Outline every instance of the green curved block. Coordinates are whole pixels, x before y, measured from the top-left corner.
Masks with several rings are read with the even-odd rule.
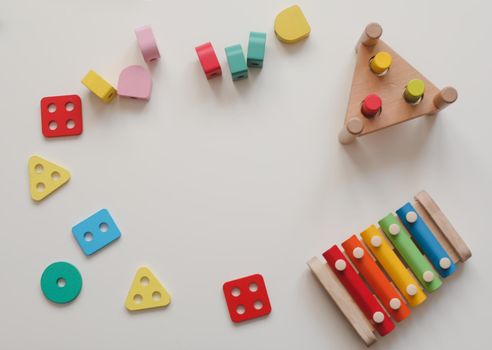
[[[248,71],[245,58],[243,52],[241,45],[240,44],[231,46],[225,48],[225,51],[227,58],[228,63],[232,78],[234,81],[247,78],[248,76]]]
[[[416,277],[422,285],[428,292],[432,292],[438,289],[443,284],[438,274],[426,258],[422,254],[412,240],[409,234],[405,228],[397,218],[393,214],[389,214],[378,222],[384,233],[406,262]],[[424,273],[428,272],[429,270],[433,275],[433,280],[427,283],[424,278]],[[397,234],[392,234],[390,231],[390,226],[394,224],[398,226],[399,230],[396,230]]]
[[[266,33],[260,32],[250,32],[248,47],[247,58],[247,66],[249,67],[262,68],[264,59],[266,42]]]

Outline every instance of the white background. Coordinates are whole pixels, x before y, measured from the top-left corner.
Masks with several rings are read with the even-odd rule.
[[[490,233],[491,160],[490,65],[491,5],[486,1],[303,1],[299,2],[313,30],[304,43],[289,46],[280,43],[272,32],[275,15],[293,2],[289,1],[24,1],[0,1],[0,148],[2,175],[0,199],[0,348],[7,349],[231,349],[361,349],[365,347],[307,268],[306,260],[382,218],[424,188],[433,196],[472,249],[474,256],[451,278],[390,335],[380,340],[372,349],[485,349],[490,342],[491,284]],[[354,46],[366,23],[380,21],[384,30],[383,39],[438,86],[454,85],[459,91],[459,101],[436,117],[426,117],[368,136],[345,148],[338,143],[337,134],[342,125],[355,61]],[[107,106],[91,95],[79,80],[92,68],[115,85],[120,71],[130,64],[145,64],[135,41],[134,27],[151,23],[163,58],[150,67],[155,86],[149,103],[120,98]],[[269,317],[237,326],[230,321],[221,289],[225,281],[255,273],[264,274],[273,309]],[[83,99],[84,131],[80,138],[46,139],[41,134],[39,101],[43,96],[78,93]],[[103,207],[109,209],[123,234],[120,240],[91,257],[84,256],[71,234],[71,227]],[[79,298],[68,306],[54,306],[43,297],[38,282],[47,265],[61,259],[77,265],[85,282]],[[137,267],[147,264],[173,295],[167,309],[130,314],[123,304]],[[31,200],[28,190],[27,159],[35,153],[68,168],[73,177],[68,184],[38,205]],[[267,51],[263,70],[251,71],[248,80],[232,83],[223,48],[239,42],[246,49],[249,31],[267,31]],[[211,40],[222,64],[223,78],[206,81],[193,47]]]

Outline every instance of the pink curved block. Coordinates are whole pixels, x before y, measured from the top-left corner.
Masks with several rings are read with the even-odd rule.
[[[135,33],[137,38],[138,44],[141,50],[143,57],[146,62],[150,62],[156,60],[160,58],[160,54],[154,37],[153,32],[151,27],[147,25],[147,26],[140,27],[135,29]]]
[[[120,96],[133,98],[138,99],[149,100],[152,88],[152,81],[151,76],[148,70],[141,66],[136,65],[132,65],[124,69],[120,74],[117,87],[117,92]]]

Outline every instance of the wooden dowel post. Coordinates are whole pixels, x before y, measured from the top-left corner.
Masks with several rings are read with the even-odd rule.
[[[458,97],[458,93],[456,89],[452,87],[445,87],[437,94],[434,97],[433,102],[438,111],[443,109],[445,108],[456,101]]]
[[[361,44],[369,47],[372,46],[376,45],[378,41],[382,34],[382,27],[377,23],[371,23],[366,26],[366,27],[359,40],[357,43],[356,48],[356,52],[357,52],[360,45]]]
[[[362,132],[363,128],[363,122],[360,118],[356,117],[353,117],[347,122],[339,133],[338,136],[340,143],[344,144],[344,145],[352,143],[361,132]]]

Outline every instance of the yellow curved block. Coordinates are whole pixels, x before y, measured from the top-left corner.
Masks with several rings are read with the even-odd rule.
[[[104,79],[91,69],[82,80],[81,82],[93,93],[100,99],[104,102],[107,103],[111,102],[115,97],[117,92],[115,88]]]
[[[298,5],[294,5],[286,9],[281,12],[276,16],[274,24],[274,28],[277,38],[281,41],[287,43],[295,43],[299,41],[308,37],[310,33],[311,29],[309,24],[306,19],[302,11]]]
[[[42,200],[66,183],[70,178],[70,173],[65,169],[57,165],[38,156],[32,156],[28,162],[30,189],[31,196],[33,200],[38,201]]]
[[[171,298],[167,291],[151,271],[146,267],[140,267],[137,271],[125,302],[125,307],[130,311],[135,311],[153,308],[164,307],[170,304]]]
[[[360,234],[364,242],[393,281],[396,286],[412,306],[417,306],[426,300],[426,296],[420,285],[409,271],[405,267],[393,250],[382,233],[373,225],[372,225]],[[413,289],[413,285],[415,288],[413,296],[409,294],[409,290]]]

